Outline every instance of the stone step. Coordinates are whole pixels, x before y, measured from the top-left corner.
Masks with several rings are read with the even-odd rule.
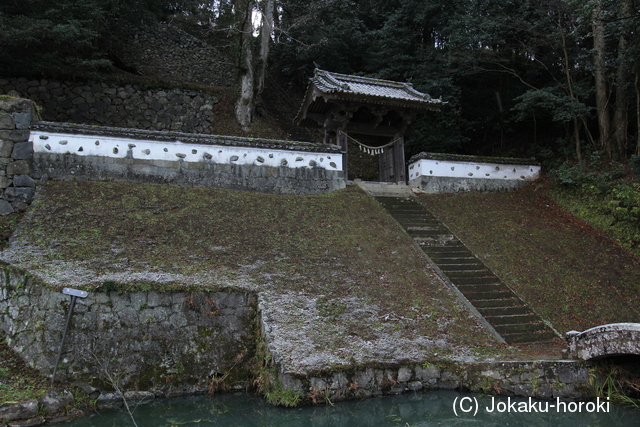
[[[439,229],[425,230],[407,230],[408,234],[414,237],[427,237],[442,236],[444,235],[449,236],[452,238],[454,237],[452,233],[448,230],[444,228],[440,227]]]
[[[447,276],[451,279],[472,278],[478,277],[479,278],[493,277],[497,279],[490,270],[485,268],[483,269],[465,270],[459,271],[453,270],[446,271]]]
[[[521,306],[526,308],[519,299],[515,297],[510,298],[492,299],[487,299],[475,300],[471,301],[474,306],[479,309],[484,308],[504,308],[519,307]]]
[[[473,303],[476,300],[495,300],[508,298],[512,296],[512,292],[507,289],[498,289],[500,290],[488,291],[462,291],[463,295]]]
[[[449,231],[440,224],[441,223],[434,222],[432,223],[427,223],[412,225],[405,225],[404,228],[409,232],[436,231],[440,232],[445,231]]]
[[[458,273],[463,273],[467,271],[470,272],[475,272],[490,271],[481,262],[476,265],[472,264],[458,265],[452,264],[454,265],[445,265],[439,266],[442,271],[449,275],[454,275]]]
[[[400,214],[394,215],[395,220],[402,224],[411,224],[415,223],[419,224],[430,223],[434,223],[442,225],[442,223],[435,218],[422,215],[418,214],[412,215],[405,212]]]
[[[551,329],[546,331],[528,332],[521,333],[507,334],[501,334],[505,340],[508,344],[519,343],[531,343],[533,342],[548,341],[558,337],[556,335]]]
[[[446,239],[447,235],[443,235],[442,234],[443,238],[436,238],[418,237],[414,237],[414,241],[420,245],[425,247],[440,246],[448,246],[446,245],[457,246],[460,242],[450,237],[449,235]]]
[[[498,316],[523,315],[529,315],[534,314],[527,306],[521,305],[516,306],[508,307],[476,307],[480,313],[485,317]]]
[[[509,288],[507,288],[504,284],[500,283],[494,283],[492,284],[468,285],[458,285],[456,286],[463,294],[467,292],[493,292],[505,290],[511,292]]]
[[[493,276],[494,277],[473,277],[455,278],[449,277],[452,283],[456,285],[472,285],[495,284],[500,284],[501,282],[497,277]],[[507,291],[511,294],[514,294],[509,290]]]
[[[438,265],[465,265],[474,264],[480,265],[481,263],[477,258],[473,257],[453,257],[449,258],[440,258],[436,260],[432,258],[434,262]]]
[[[525,323],[505,325],[492,325],[496,331],[502,335],[505,334],[511,334],[529,332],[537,332],[546,330],[547,328],[546,324],[541,321],[537,321],[539,322]]]
[[[485,316],[485,319],[492,325],[509,325],[521,323],[529,323],[534,322],[539,320],[539,316],[532,314],[523,314],[519,315],[492,316]]]

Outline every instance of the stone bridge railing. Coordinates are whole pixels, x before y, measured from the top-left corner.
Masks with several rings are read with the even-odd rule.
[[[635,355],[640,355],[640,323],[618,323],[604,325],[592,328],[582,332],[575,331],[571,331],[566,334],[566,337],[571,357],[584,360],[596,359],[611,356],[624,355],[628,354]]]

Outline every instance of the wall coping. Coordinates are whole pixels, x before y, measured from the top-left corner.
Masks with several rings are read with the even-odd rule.
[[[422,152],[415,155],[410,158],[409,163],[413,163],[419,160],[433,160],[457,162],[478,163],[506,164],[513,165],[531,165],[540,166],[540,163],[533,159],[501,157],[480,156],[470,155],[465,155],[442,153],[434,153]]]
[[[208,145],[221,145],[243,147],[249,147],[298,151],[337,153],[341,153],[341,148],[337,145],[309,142],[289,141],[270,139],[241,137],[167,131],[146,130],[103,126],[86,125],[70,123],[59,123],[43,121],[31,123],[30,129],[38,131],[124,138],[162,141],[171,142],[181,142]]]

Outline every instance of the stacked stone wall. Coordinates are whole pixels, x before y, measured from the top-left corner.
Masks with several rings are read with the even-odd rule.
[[[87,299],[77,298],[56,378],[83,382],[103,390],[111,388],[106,374],[117,376],[125,389],[153,390],[166,394],[205,392],[209,387],[212,379],[221,378],[226,375],[228,385],[246,386],[249,374],[242,371],[243,357],[249,358],[255,318],[256,296],[243,291],[141,292],[122,293],[111,290],[106,283],[105,289],[89,293]],[[47,375],[52,373],[70,305],[70,297],[41,284],[38,280],[17,268],[4,265],[0,278],[0,330],[7,336],[7,342],[31,365]]]
[[[128,34],[119,42],[114,45],[115,52],[124,65],[145,76],[152,76],[166,80],[196,83],[217,86],[231,86],[236,83],[237,75],[237,70],[234,64],[216,48],[184,31],[172,23],[158,23],[154,28],[137,28],[123,33]]]
[[[41,177],[38,173],[33,170],[33,146],[29,139],[29,127],[32,121],[37,117],[37,113],[33,105],[29,100],[6,97],[0,97],[0,214],[5,214],[17,211],[24,211],[32,200],[35,193],[36,185]]]
[[[15,97],[27,98],[35,102],[41,109],[40,114],[43,120],[94,125],[102,125],[151,130],[165,130],[198,133],[210,133],[214,120],[214,107],[220,100],[210,93],[178,89],[165,90],[161,89],[144,89],[134,85],[119,86],[102,82],[76,82],[45,80],[30,80],[25,78],[7,79],[0,78],[0,94],[9,94]]]

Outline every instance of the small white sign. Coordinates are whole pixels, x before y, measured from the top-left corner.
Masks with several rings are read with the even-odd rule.
[[[87,291],[78,290],[70,288],[63,288],[62,293],[64,294],[82,298],[86,298],[88,295]]]

